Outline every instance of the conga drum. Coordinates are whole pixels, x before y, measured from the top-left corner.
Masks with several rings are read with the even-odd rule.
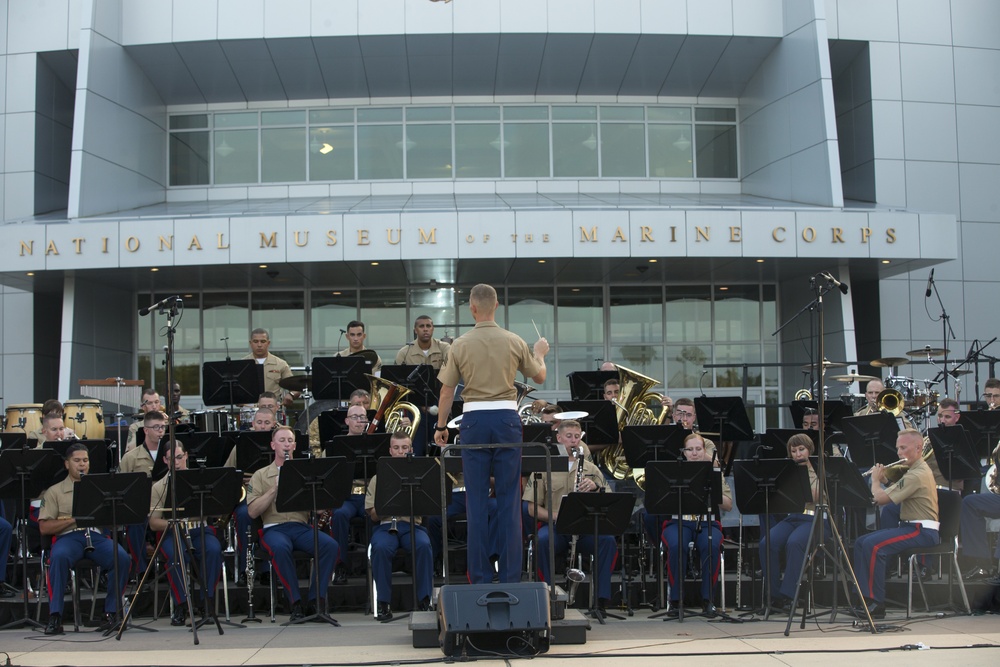
[[[5,412],[5,423],[3,432],[22,433],[28,434],[41,428],[42,404],[13,404],[8,406]]]
[[[96,399],[75,399],[64,402],[65,414],[64,423],[67,428],[71,428],[80,439],[103,439],[105,435],[105,426],[101,402]]]

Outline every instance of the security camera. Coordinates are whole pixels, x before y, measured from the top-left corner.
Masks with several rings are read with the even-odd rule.
[[[266,275],[273,280],[274,279],[278,277],[279,273],[279,271],[274,270],[270,270],[266,272]]]
[[[636,265],[636,270],[641,274],[643,274],[648,271],[648,265],[638,265],[637,267]]]

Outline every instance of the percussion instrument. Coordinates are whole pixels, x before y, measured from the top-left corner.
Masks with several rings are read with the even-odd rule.
[[[197,432],[212,432],[221,434],[224,431],[228,430],[229,418],[226,410],[206,410],[190,412],[190,422],[195,425]]]
[[[311,388],[312,376],[310,375],[298,375],[281,379],[278,383],[280,387],[286,390],[296,392],[301,392]]]
[[[866,382],[879,379],[871,375],[850,374],[841,375],[831,376],[829,379],[835,382],[851,383],[856,382]]]
[[[928,345],[923,348],[909,351],[906,352],[907,355],[913,357],[921,357],[925,356],[930,357],[939,357],[948,354],[950,350],[943,348],[932,348]]]
[[[67,428],[71,428],[80,439],[103,439],[105,435],[105,428],[101,402],[95,399],[75,399],[64,402],[65,415],[64,423]]]
[[[870,363],[871,366],[879,368],[887,367],[892,368],[910,363],[910,360],[904,357],[887,357],[873,360]]]
[[[829,369],[835,367],[841,367],[846,366],[846,363],[836,362],[832,362],[828,360],[824,360],[823,365],[824,369]],[[816,364],[803,364],[800,368],[804,371],[808,371],[814,368]]]
[[[252,425],[256,410],[253,406],[245,405],[240,408],[239,413],[239,419],[241,430],[252,430]]]
[[[4,432],[22,433],[26,434],[41,428],[42,408],[42,404],[13,404],[8,406],[5,413]]]

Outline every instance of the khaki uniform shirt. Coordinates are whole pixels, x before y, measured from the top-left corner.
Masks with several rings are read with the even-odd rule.
[[[147,447],[144,445],[127,452],[122,458],[120,468],[121,472],[142,472],[151,477],[154,461]]]
[[[288,364],[282,359],[270,353],[269,352],[263,363],[264,387],[265,391],[273,392],[279,399],[286,393],[284,389],[279,386],[278,382],[282,379],[292,376],[292,372]],[[253,354],[251,353],[246,355],[243,359],[254,359]]]
[[[72,517],[73,496],[75,482],[68,475],[64,480],[50,487],[43,493],[39,515],[39,520],[45,520]],[[63,535],[73,532],[77,528],[70,527],[62,531],[57,535]]]
[[[381,370],[382,366],[382,361],[379,355],[376,352],[376,361],[370,370],[364,370],[364,372],[374,375],[378,374]],[[352,353],[349,347],[337,353],[335,356],[340,357],[350,357]],[[365,350],[369,348],[361,348]]]
[[[248,505],[267,492],[278,483],[279,469],[273,462],[254,473],[249,484],[246,499]],[[274,502],[260,515],[264,526],[289,522],[308,523],[308,511],[278,513]]]
[[[39,441],[38,446],[43,442],[42,437],[42,429],[40,428],[30,432],[25,436],[28,441],[34,440]],[[69,427],[65,427],[63,441],[70,440],[79,439],[76,433]]]
[[[465,384],[461,398],[467,402],[502,401],[516,401],[517,395],[514,383],[518,371],[529,378],[539,375],[543,367],[533,355],[532,351],[522,338],[498,326],[493,320],[476,323],[474,328],[461,336],[452,344],[447,362],[442,367],[437,377],[445,385],[453,387],[458,385],[460,380],[464,380]]]
[[[365,496],[365,511],[375,508],[376,486],[377,475],[372,477],[368,485]],[[409,515],[396,517],[398,522],[402,522],[409,523]],[[391,523],[391,517],[384,517],[380,516],[380,523]],[[416,525],[421,525],[422,517],[416,515]]]
[[[164,505],[168,504],[169,482],[169,474],[152,485],[151,489],[150,512],[150,518],[158,518],[162,517]]]
[[[136,448],[137,432],[143,425],[142,420],[138,420],[129,425],[126,449],[126,454]]]
[[[572,471],[562,472],[552,471],[552,500],[554,507],[553,514],[558,515],[563,498],[574,490],[576,479],[576,465],[574,462]],[[531,475],[522,495],[522,500],[535,503],[535,488],[537,483],[537,504],[541,507],[547,507],[546,480],[543,472],[542,478],[536,481],[535,476]],[[597,466],[591,462],[584,460],[583,477],[590,479],[597,484],[598,489],[607,489],[608,485],[603,474]]]
[[[436,369],[440,369],[447,360],[450,349],[450,344],[432,338],[426,354],[415,341],[405,346],[398,351],[395,358],[395,364],[420,365],[429,365]]]
[[[900,521],[930,520],[939,521],[937,493],[932,472],[924,461],[918,460],[904,475],[898,482],[886,488],[885,492],[893,502],[900,505]]]

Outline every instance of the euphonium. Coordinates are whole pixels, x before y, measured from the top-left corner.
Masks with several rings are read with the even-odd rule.
[[[371,375],[365,375],[371,381],[371,407],[376,413],[369,424],[366,434],[374,433],[378,425],[385,419],[385,430],[390,433],[400,429],[401,425],[398,413],[403,410],[410,412],[411,426],[407,429],[411,438],[416,431],[416,427],[419,422],[419,408],[413,404],[401,400],[411,392],[411,390],[399,384]]]
[[[894,417],[898,417],[903,411],[905,407],[904,396],[897,390],[889,388],[884,390],[878,394],[876,401],[876,408],[881,411],[889,413]]]
[[[668,411],[663,410],[658,418],[647,405],[647,401],[652,397],[648,390],[659,382],[622,366],[615,365],[618,370],[620,387],[619,398],[615,402],[619,432],[626,426],[660,424]],[[618,443],[601,451],[598,462],[617,479],[622,480],[631,475],[631,470],[627,463],[622,445]]]
[[[794,395],[794,401],[811,401],[813,398],[811,391],[807,389],[801,389],[796,391]]]
[[[514,384],[517,394],[516,395],[517,411],[522,424],[537,423],[541,422],[541,418],[532,413],[532,402],[530,401],[522,405],[522,401],[531,393],[536,389],[522,382],[515,381]]]

